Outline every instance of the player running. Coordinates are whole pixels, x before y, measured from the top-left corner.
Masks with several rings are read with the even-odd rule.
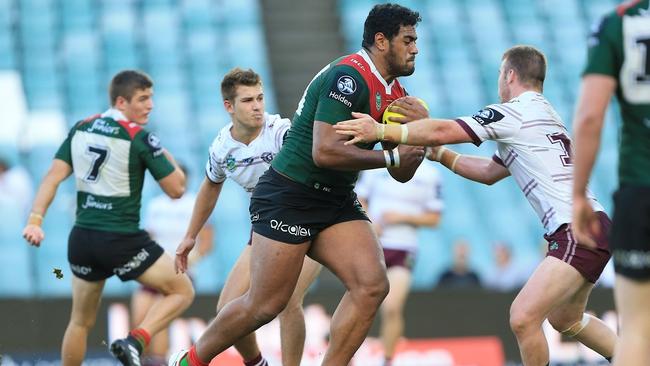
[[[596,239],[596,248],[590,249],[577,242],[572,234],[571,217],[571,199],[572,171],[571,141],[560,117],[541,93],[546,72],[546,58],[539,50],[526,46],[516,46],[506,51],[503,56],[498,82],[500,104],[492,104],[473,115],[452,120],[428,119],[401,125],[384,125],[376,123],[369,115],[355,114],[358,119],[340,123],[334,127],[340,134],[354,136],[348,143],[367,142],[381,140],[424,146],[471,142],[479,146],[485,140],[496,140],[498,149],[492,159],[459,154],[444,147],[435,147],[426,155],[429,159],[437,161],[455,173],[472,180],[490,185],[508,176],[512,175],[544,226],[548,243],[547,255],[514,300],[510,310],[510,325],[516,336],[524,365],[541,366],[549,363],[548,345],[542,330],[542,323],[546,318],[556,330],[577,340],[607,358],[613,356],[616,334],[600,320],[584,312],[590,292],[610,257],[606,233],[611,223],[602,206],[589,194],[589,201],[604,229]],[[397,110],[409,109],[418,103],[397,102]]]
[[[623,3],[613,12],[602,18],[589,39],[589,55],[583,78],[575,121],[576,160],[573,195],[574,205],[574,234],[580,241],[593,246],[593,237],[607,229],[599,225],[595,215],[586,198],[586,187],[599,145],[605,112],[612,95],[616,93],[623,121],[621,133],[619,164],[619,188],[614,197],[614,211],[611,240],[616,276],[614,291],[617,310],[620,316],[620,340],[614,356],[614,364],[629,366],[650,364],[650,310],[648,306],[650,299],[650,213],[650,2],[637,0]]]
[[[347,365],[365,338],[377,310],[389,290],[382,253],[375,234],[353,191],[359,170],[387,167],[399,181],[410,180],[423,158],[423,148],[405,146],[383,151],[372,150],[373,144],[346,146],[331,126],[349,117],[353,110],[365,111],[378,118],[391,101],[406,94],[396,77],[413,74],[417,51],[415,26],[420,20],[419,14],[399,5],[384,4],[373,7],[365,22],[363,49],[357,53],[339,58],[322,69],[308,85],[299,104],[283,147],[257,185],[252,195],[250,210],[253,227],[250,288],[245,294],[225,306],[191,349],[172,357],[170,365],[207,365],[211,359],[248,334],[271,320],[285,308],[297,284],[305,255],[309,256],[327,267],[340,278],[347,290],[332,318],[329,347],[321,365]]]
[[[68,248],[68,260],[74,276],[72,280],[72,312],[63,340],[61,353],[63,366],[81,365],[85,355],[87,336],[95,321],[105,280],[116,274],[122,281],[135,280],[160,292],[163,296],[156,304],[152,305],[141,323],[124,339],[117,340],[110,345],[110,352],[125,365],[140,366],[140,356],[154,334],[165,328],[192,303],[194,292],[187,275],[176,275],[171,257],[139,227],[141,198],[145,170],[149,170],[167,195],[174,198],[181,197],[185,190],[185,177],[172,157],[161,145],[157,137],[143,128],[153,107],[153,82],[143,72],[126,70],[114,76],[110,85],[111,108],[101,114],[76,123],[58,150],[47,174],[44,178],[36,195],[23,236],[30,244],[39,247],[44,238],[41,223],[60,183],[74,173],[77,190],[76,220],[69,237]]]
[[[197,195],[192,214],[184,239],[177,248],[176,265],[179,270],[183,271],[187,270],[188,256],[196,242],[197,236],[212,212],[219,197],[224,181],[228,178],[232,179],[249,193],[253,191],[261,175],[267,170],[283,144],[287,132],[291,124],[290,120],[265,113],[262,82],[259,75],[252,70],[244,70],[236,68],[227,73],[222,80],[221,89],[224,106],[231,117],[232,122],[222,128],[209,149],[209,159],[206,165],[206,176]],[[305,293],[320,271],[321,265],[305,256],[297,286],[287,306],[279,315],[281,334],[282,364],[288,366],[298,366],[301,362],[305,339],[305,326],[302,304]],[[217,313],[229,302],[243,295],[248,290],[250,281],[251,247],[250,240],[235,264],[226,281],[219,297]],[[250,333],[234,344],[243,358],[245,366],[264,366],[268,364],[262,356],[256,341],[255,333]]]

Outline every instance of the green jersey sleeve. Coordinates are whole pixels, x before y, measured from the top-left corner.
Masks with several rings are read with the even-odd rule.
[[[62,160],[72,166],[71,140],[76,130],[76,125],[69,132],[66,138],[62,143],[55,154],[54,158]]]
[[[607,15],[597,22],[592,29],[592,32],[588,40],[588,52],[587,63],[583,75],[590,74],[601,74],[611,76],[616,78],[619,74],[623,60],[622,29],[622,25],[620,19],[615,12]]]
[[[315,113],[314,120],[322,121],[331,124],[335,124],[341,121],[351,119],[351,112],[368,112],[368,86],[360,73],[350,66],[344,65],[340,65],[333,68],[325,77],[319,89],[317,108]]]
[[[145,130],[143,130],[134,136],[133,146],[138,157],[156,180],[159,180],[171,174],[175,169],[174,167],[164,154],[164,151],[158,137],[154,134]]]

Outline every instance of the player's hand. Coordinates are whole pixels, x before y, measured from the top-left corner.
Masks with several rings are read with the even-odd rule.
[[[391,104],[388,108],[389,111],[401,114],[404,117],[394,116],[389,117],[390,122],[405,123],[429,117],[429,112],[425,106],[415,97],[411,96],[407,96],[398,99],[391,103]]]
[[[402,145],[398,145],[398,149],[400,161],[400,167],[415,166],[419,166],[425,156],[425,147],[417,146]]]
[[[385,212],[382,216],[381,221],[384,225],[393,225],[397,224],[402,223],[406,220],[404,220],[404,215],[400,213],[391,211],[387,211],[389,212]]]
[[[440,161],[438,154],[442,154],[441,150],[445,150],[444,146],[428,146],[430,147],[426,147],[425,156],[428,160],[436,162]]]
[[[345,143],[345,145],[352,145],[358,143],[367,143],[379,141],[378,134],[378,130],[382,125],[376,122],[370,115],[356,112],[352,112],[353,119],[339,122],[333,126],[337,134],[354,137]]]
[[[42,229],[39,225],[31,224],[27,224],[22,233],[23,238],[31,245],[38,247],[40,247],[41,242],[44,240],[44,233]]]
[[[575,238],[578,243],[595,249],[597,245],[594,239],[596,237],[600,234],[601,230],[600,224],[598,218],[585,194],[578,196],[574,196],[573,203],[572,231]]]
[[[177,248],[176,253],[174,264],[176,273],[185,273],[188,268],[188,258],[189,254],[195,246],[196,240],[191,238],[184,238]]]

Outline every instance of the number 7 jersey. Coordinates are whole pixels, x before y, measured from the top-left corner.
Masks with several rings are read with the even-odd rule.
[[[155,135],[147,131],[137,124],[126,120],[122,113],[114,109],[110,109],[103,114],[91,117],[76,124],[70,131],[67,137],[56,153],[55,158],[65,161],[72,167],[76,183],[77,195],[76,226],[92,229],[116,232],[139,232],[141,197],[145,170],[149,170],[155,179],[159,180],[172,173],[175,169],[165,156],[159,140]]]
[[[507,168],[542,222],[548,234],[554,233],[562,224],[571,223],[573,167],[570,137],[560,117],[548,101],[539,93],[527,91],[506,103],[490,105],[471,116],[461,117],[456,120],[472,139],[477,146],[486,140],[496,140],[498,149],[492,159]],[[592,194],[588,193],[594,211],[604,211],[603,207],[596,201]]]

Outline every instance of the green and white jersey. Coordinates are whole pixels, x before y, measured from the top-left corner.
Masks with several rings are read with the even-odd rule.
[[[297,182],[318,189],[325,190],[331,188],[352,190],[358,176],[358,171],[342,171],[317,167],[314,163],[312,153],[314,120],[332,124],[352,118],[351,111],[370,114],[375,120],[380,120],[384,111],[391,102],[407,94],[397,79],[388,84],[383,78],[364,49],[356,53],[342,57],[325,66],[312,80],[307,87],[300,101],[284,144],[278,155],[273,160],[271,166],[277,171]],[[359,148],[372,149],[375,144],[357,144]]]
[[[136,123],[129,122],[119,110],[110,109],[105,113],[91,117],[76,124],[70,131],[67,137],[56,153],[55,158],[62,160],[71,165],[76,182],[77,195],[76,226],[98,230],[129,233],[139,231],[141,197],[145,170],[149,170],[156,180],[160,180],[173,172],[175,168],[164,155],[159,139]]]
[[[629,183],[650,186],[650,12],[648,0],[636,0],[622,4],[613,12],[604,16],[596,26],[589,40],[589,49],[588,60],[584,74],[601,74],[614,77],[618,82],[616,94],[619,102],[623,121],[619,162],[619,175],[620,183]]]

